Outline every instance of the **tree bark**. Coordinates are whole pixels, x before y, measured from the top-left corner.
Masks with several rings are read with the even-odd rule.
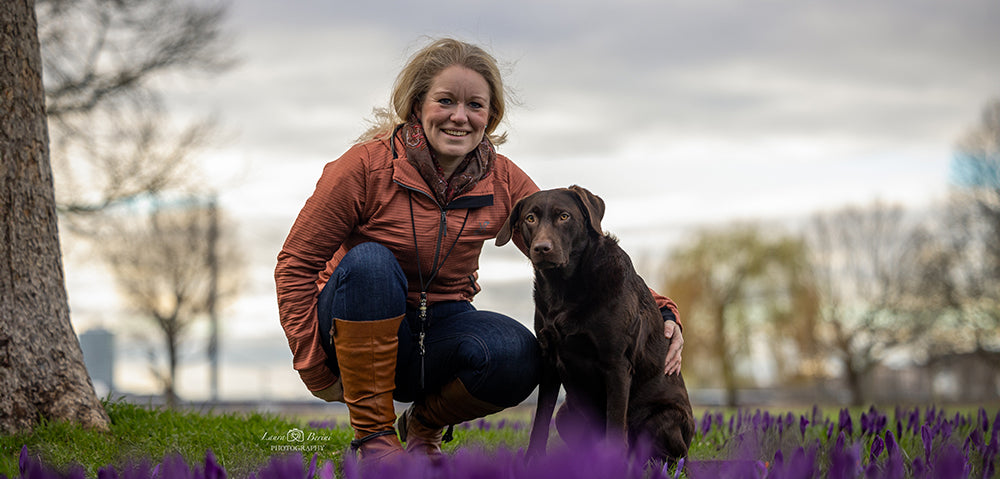
[[[4,0],[0,5],[0,398],[0,433],[6,434],[33,429],[41,418],[76,422],[86,427],[107,431],[109,419],[97,398],[85,367],[78,339],[71,324],[62,266],[49,150],[40,54],[34,0]]]

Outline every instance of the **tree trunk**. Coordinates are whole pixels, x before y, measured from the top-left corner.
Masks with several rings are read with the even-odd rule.
[[[725,314],[726,304],[721,304],[716,308],[715,319],[715,326],[714,347],[716,356],[720,362],[721,372],[725,393],[725,404],[727,407],[734,408],[738,406],[738,399],[736,375],[733,357],[729,350],[725,327],[726,325]]]
[[[862,383],[864,374],[860,367],[849,356],[845,363],[845,377],[850,394],[850,405],[857,407],[863,406],[865,402],[864,388]]]
[[[70,421],[101,430],[108,430],[109,419],[97,398],[84,365],[79,343],[70,321],[61,260],[49,149],[34,0],[4,0],[0,5],[0,158],[0,398],[0,434],[33,429],[40,418]]]

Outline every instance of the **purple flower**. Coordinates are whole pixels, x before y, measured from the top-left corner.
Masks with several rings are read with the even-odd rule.
[[[885,437],[885,443],[887,454],[891,457],[898,453],[898,447],[897,442],[891,431],[887,431]]]
[[[919,409],[915,408],[910,414],[908,418],[907,431],[911,431],[916,432],[919,425]]]
[[[935,477],[946,478],[953,478],[968,477],[970,470],[967,460],[953,444],[948,444],[937,456],[931,467]]]
[[[860,447],[856,444],[851,447],[844,447],[842,442],[843,434],[838,438],[837,445],[830,453],[830,468],[828,474],[829,479],[854,479],[859,475],[860,469]]]
[[[320,479],[336,479],[335,468],[333,462],[329,461],[325,461],[320,471],[319,476]]]
[[[307,473],[305,477],[309,479],[314,478],[316,471],[317,460],[318,456],[314,453],[310,462],[309,468]],[[225,476],[223,475],[222,479],[225,479]],[[208,479],[210,478],[205,478]]]
[[[712,423],[712,417],[710,412],[706,411],[703,416],[701,420],[701,425],[700,430],[703,437],[707,435],[711,429]]]
[[[839,417],[839,430],[843,432],[846,431],[846,434],[849,436],[853,435],[853,424],[849,410],[845,408],[840,410]]]
[[[226,479],[227,474],[224,468],[218,464],[217,460],[214,454],[210,449],[206,453],[204,475],[204,479]]]
[[[870,457],[869,459],[870,463],[874,463],[880,455],[885,447],[885,443],[881,437],[876,435],[871,447],[870,452]]]
[[[922,426],[920,431],[924,449],[925,454],[924,455],[925,461],[930,462],[930,454],[931,454],[933,438],[931,434],[930,428],[926,424]]]
[[[800,415],[799,426],[800,432],[803,442],[805,438],[805,434],[808,424],[809,426],[809,421],[803,414],[801,417]]]

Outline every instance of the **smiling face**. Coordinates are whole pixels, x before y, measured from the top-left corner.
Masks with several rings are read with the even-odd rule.
[[[476,148],[483,139],[489,117],[490,103],[490,89],[484,77],[472,70],[458,65],[454,65],[444,69],[435,77],[418,109],[418,116],[429,144],[438,161],[449,175],[465,156]]]

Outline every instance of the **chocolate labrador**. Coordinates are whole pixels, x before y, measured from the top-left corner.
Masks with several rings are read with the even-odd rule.
[[[517,202],[495,240],[499,247],[519,233],[534,269],[535,330],[545,362],[528,449],[528,456],[544,454],[551,420],[561,384],[567,396],[555,419],[560,436],[570,445],[602,437],[615,444],[635,446],[644,440],[652,448],[651,457],[671,460],[686,456],[694,430],[694,420],[687,392],[681,374],[665,375],[664,370],[669,341],[664,335],[663,319],[650,292],[615,237],[603,234],[600,224],[604,213],[604,201],[581,186],[537,192]]]

